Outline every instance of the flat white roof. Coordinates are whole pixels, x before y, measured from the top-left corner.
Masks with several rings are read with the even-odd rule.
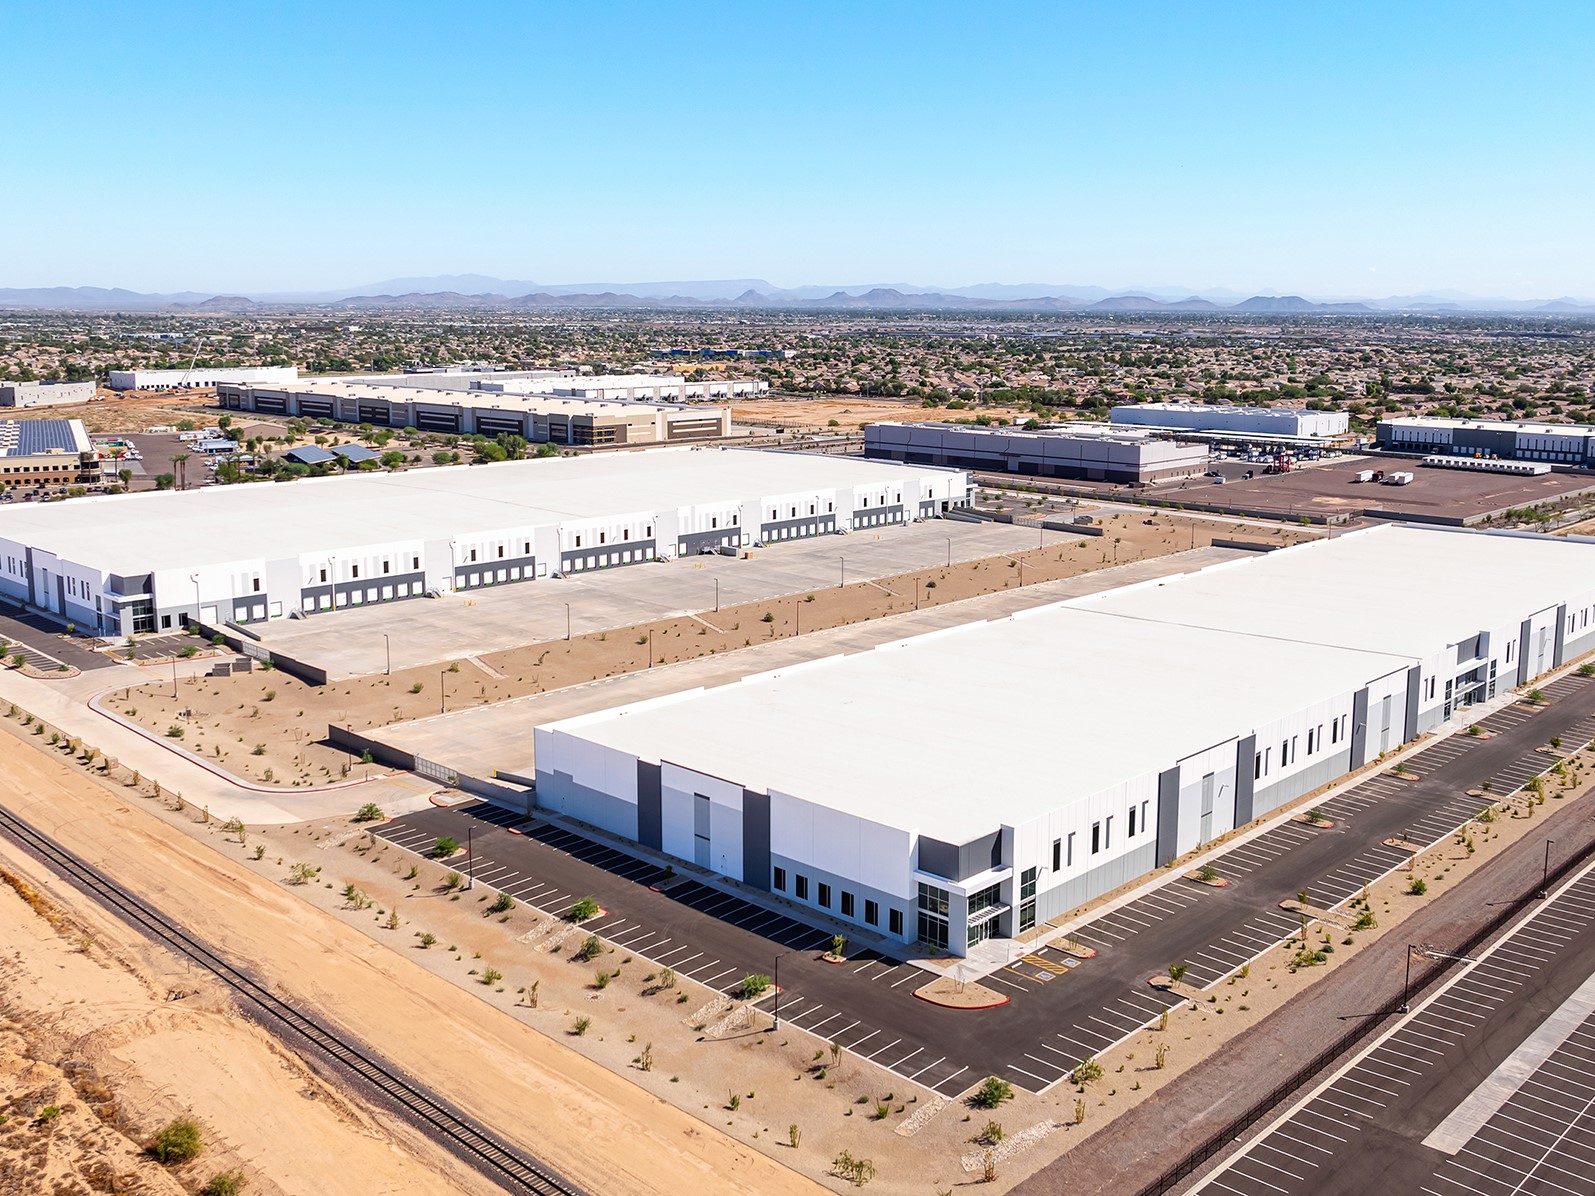
[[[1390,524],[1316,541],[1268,554],[1265,559],[1229,562],[1173,579],[1081,598],[1079,605],[1136,619],[1154,619],[1187,627],[1235,630],[1284,642],[1315,642],[1427,658],[1479,632],[1515,623],[1572,595],[1595,591],[1595,546],[1563,538]]]
[[[948,471],[857,459],[793,453],[682,447],[613,455],[545,459],[206,488],[192,491],[99,496],[52,504],[9,505],[0,510],[0,536],[102,571],[126,575],[251,560],[271,560],[392,542],[412,542],[615,515],[655,512],[704,503],[747,501],[788,493],[900,482]],[[905,505],[919,500],[905,491]]]
[[[670,761],[762,792],[770,789],[954,843],[965,843],[1002,825],[1017,824],[1213,746],[1338,691],[1352,690],[1415,663],[1405,657],[1314,645],[1281,645],[1283,661],[1259,663],[1257,642],[1246,635],[1138,622],[1064,604],[909,639],[874,650],[656,702],[568,719],[551,727],[653,761]]]
[[[1452,430],[1461,429],[1514,432],[1585,437],[1595,435],[1595,426],[1579,424],[1456,418],[1452,417],[1423,417],[1412,416],[1379,419],[1379,424],[1415,428],[1442,428]]]
[[[773,790],[952,842],[965,842],[1133,779],[1339,693],[1355,690],[1490,627],[1514,624],[1536,610],[1595,587],[1595,545],[1569,540],[1387,525],[988,622],[973,624],[716,688],[556,722],[549,727],[653,761],[670,761],[758,790]]]

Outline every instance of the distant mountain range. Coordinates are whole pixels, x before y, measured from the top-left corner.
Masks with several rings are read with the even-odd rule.
[[[397,278],[340,291],[145,294],[117,288],[82,287],[0,288],[0,308],[142,312],[238,312],[314,306],[332,310],[415,309],[749,308],[932,311],[1219,312],[1265,314],[1485,313],[1595,315],[1595,301],[1564,297],[1546,301],[1484,298],[1451,292],[1386,297],[1331,296],[1316,300],[1294,295],[1251,295],[1211,287],[1202,295],[1187,287],[1149,287],[1117,292],[1097,287],[1043,284],[988,284],[951,288],[929,288],[905,284],[780,288],[760,279],[548,285],[476,275]]]

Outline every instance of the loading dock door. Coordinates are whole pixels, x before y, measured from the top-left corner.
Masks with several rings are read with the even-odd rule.
[[[1533,674],[1537,676],[1546,672],[1546,653],[1548,633],[1548,628],[1542,627],[1537,630],[1536,653],[1536,665]]]
[[[1386,694],[1381,703],[1379,742],[1380,746],[1379,750],[1381,755],[1389,751],[1390,742],[1392,704],[1393,700],[1392,696]]]
[[[1215,792],[1215,774],[1209,773],[1202,778],[1199,843],[1205,843],[1211,840]]]

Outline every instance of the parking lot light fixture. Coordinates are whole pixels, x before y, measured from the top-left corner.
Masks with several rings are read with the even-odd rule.
[[[1549,860],[1551,849],[1554,844],[1555,840],[1547,840],[1545,849],[1544,866],[1542,877],[1542,883],[1538,895],[1541,900],[1546,899],[1548,895],[1548,884]]]
[[[793,948],[777,953],[774,958],[772,973],[772,980],[774,991],[773,1029],[778,1031],[780,1027],[779,1012],[780,990],[779,979],[779,961],[784,955],[792,953]]]
[[[571,642],[571,608],[570,603],[564,603],[567,614],[567,631],[566,638],[567,642]]]

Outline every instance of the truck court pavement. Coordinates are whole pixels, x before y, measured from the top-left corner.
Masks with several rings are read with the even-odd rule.
[[[1401,1023],[1193,1191],[1244,1196],[1359,1194],[1380,1191],[1448,1196],[1585,1193],[1595,1191],[1595,921],[1595,868],[1585,868]]]
[[[1306,887],[1315,905],[1330,906],[1407,861],[1407,854],[1384,847],[1381,840],[1402,835],[1427,845],[1444,839],[1486,803],[1463,792],[1488,780],[1492,794],[1503,797],[1555,762],[1536,748],[1558,734],[1570,750],[1595,736],[1595,680],[1570,675],[1542,687],[1553,703],[1539,714],[1513,705],[1479,721],[1495,738],[1460,735],[1436,741],[1409,760],[1418,782],[1373,775],[1321,804],[1337,826],[1323,832],[1289,821],[1224,851],[1212,861],[1231,886],[1218,889],[1174,879],[1077,927],[1075,937],[1099,950],[1095,958],[1077,964],[1050,947],[1034,951],[984,980],[1012,998],[1007,1005],[975,1013],[932,1006],[911,996],[931,975],[869,948],[856,953],[845,966],[825,965],[817,955],[832,933],[805,920],[805,911],[766,900],[753,901],[685,876],[667,883],[661,866],[567,828],[482,804],[427,810],[392,821],[376,834],[422,853],[441,835],[466,840],[465,827],[475,826],[475,879],[557,916],[583,896],[595,896],[608,913],[587,926],[622,949],[724,991],[749,973],[776,974],[778,955],[782,1020],[947,1096],[994,1072],[1034,1092],[1056,1085],[1081,1059],[1099,1054],[1152,1021],[1176,999],[1145,984],[1173,962],[1189,961],[1188,981],[1210,985],[1300,929],[1277,905]],[[773,995],[759,1004],[773,1013]]]

